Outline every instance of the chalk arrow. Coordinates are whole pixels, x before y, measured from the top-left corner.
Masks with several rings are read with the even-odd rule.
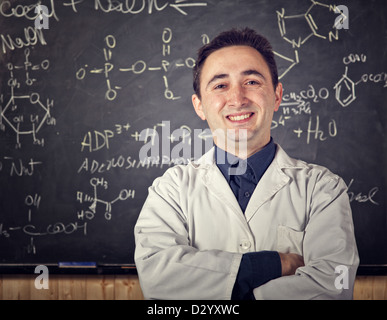
[[[207,6],[207,3],[202,2],[190,3],[180,3],[183,1],[176,0],[176,3],[174,4],[170,4],[170,6],[174,8],[178,11],[184,15],[187,15],[187,11],[186,13],[183,9],[180,8],[190,7],[205,6]]]

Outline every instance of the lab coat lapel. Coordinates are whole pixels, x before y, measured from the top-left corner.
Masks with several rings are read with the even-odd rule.
[[[246,220],[237,200],[228,183],[219,169],[215,164],[214,155],[215,148],[212,148],[199,160],[198,165],[200,167],[206,167],[207,173],[204,177],[204,183],[207,187],[208,191],[218,198],[221,202],[231,208],[236,214],[236,215],[244,220],[244,224],[246,224]]]
[[[269,200],[281,189],[289,182],[290,178],[283,172],[281,163],[283,159],[284,151],[281,149],[279,149],[273,161],[264,174],[255,189],[253,193],[246,209],[245,214],[247,221],[249,221],[256,214],[258,210],[265,202]]]
[[[239,216],[243,217],[243,213],[235,196],[227,181],[217,166],[214,164],[212,168],[208,172],[205,179],[205,183],[209,191],[213,194],[223,203],[232,208],[235,213]]]
[[[295,168],[295,161],[287,155],[285,151],[277,144],[277,150],[276,155],[272,162],[259,182],[252,195],[244,215],[230,187],[215,163],[214,158],[214,147],[202,157],[198,166],[206,166],[208,171],[204,178],[204,182],[210,192],[216,196],[221,202],[231,207],[238,217],[240,217],[244,224],[249,221],[256,214],[258,210],[265,202],[269,200],[290,181],[290,177],[284,173],[283,169],[290,168]]]

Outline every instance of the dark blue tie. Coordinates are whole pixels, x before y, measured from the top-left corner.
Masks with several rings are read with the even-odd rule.
[[[245,212],[247,205],[254,190],[256,185],[254,182],[254,174],[252,170],[248,164],[245,174],[239,175],[230,175],[230,186],[243,212]]]

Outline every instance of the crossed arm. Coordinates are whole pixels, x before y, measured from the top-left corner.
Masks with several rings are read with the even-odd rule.
[[[294,274],[297,268],[304,265],[302,257],[296,254],[289,254],[273,252],[261,252],[246,254],[216,250],[201,251],[191,246],[185,220],[179,211],[178,205],[162,196],[156,190],[151,188],[150,193],[135,228],[136,248],[135,257],[136,265],[144,295],[147,299],[230,299],[234,293],[233,298],[238,299],[253,298],[252,292],[255,287],[277,277]],[[260,268],[253,268],[248,274],[244,269],[243,256],[256,255],[256,263]],[[269,270],[270,274],[260,274],[262,269]],[[276,267],[277,271],[272,272]]]

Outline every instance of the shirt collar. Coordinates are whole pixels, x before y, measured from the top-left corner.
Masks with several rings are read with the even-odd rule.
[[[271,138],[269,143],[265,147],[248,158],[247,159],[247,166],[246,175],[252,177],[253,182],[257,183],[272,161],[274,157],[276,149],[276,146],[272,138]],[[219,148],[215,144],[215,161],[218,167],[228,182],[230,182],[231,177],[229,173],[229,168],[237,166],[239,162],[243,160]]]

